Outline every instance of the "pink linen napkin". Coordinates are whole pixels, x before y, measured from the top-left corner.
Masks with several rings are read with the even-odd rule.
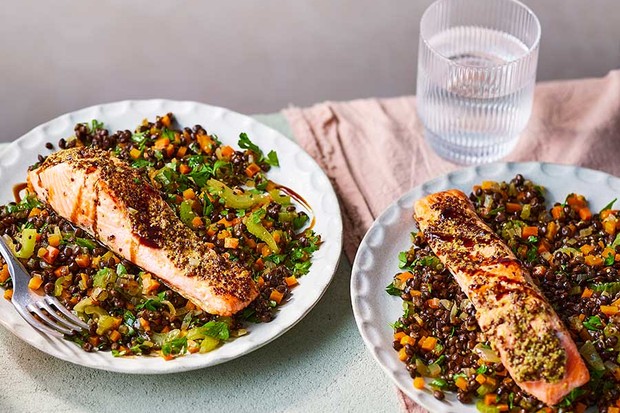
[[[385,99],[368,99],[345,102],[325,102],[309,108],[288,108],[283,111],[299,144],[317,161],[329,176],[340,198],[343,211],[345,254],[352,261],[363,236],[377,216],[389,205],[412,187],[459,167],[437,156],[428,146],[423,138],[422,125],[416,114],[416,102],[414,96]],[[585,166],[620,176],[620,70],[615,70],[603,78],[541,83],[536,87],[532,117],[516,148],[504,161],[544,161]],[[405,411],[418,413],[426,411],[399,392]]]

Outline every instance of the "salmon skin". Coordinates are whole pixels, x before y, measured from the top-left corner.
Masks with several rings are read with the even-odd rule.
[[[183,224],[155,189],[140,176],[137,170],[105,151],[84,147],[63,150],[51,155],[37,168],[28,172],[28,183],[39,199],[50,206],[61,216],[88,232],[116,253],[155,275],[170,287],[208,313],[225,316],[231,315],[245,308],[258,294],[256,285],[248,271],[205,245],[194,232]]]
[[[588,382],[589,373],[572,339],[559,318],[510,249],[477,215],[470,201],[462,191],[449,190],[430,195],[417,201],[414,207],[414,217],[434,253],[451,272],[476,309],[476,318],[482,330],[499,354],[503,364],[517,384],[524,390],[549,405],[555,405],[572,390]]]

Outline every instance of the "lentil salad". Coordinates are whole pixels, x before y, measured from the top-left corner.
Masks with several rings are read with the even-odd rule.
[[[309,271],[312,254],[320,247],[321,239],[312,229],[308,213],[298,208],[300,204],[310,213],[310,207],[294,192],[269,180],[266,172],[279,164],[276,152],[265,153],[242,132],[238,142],[241,151],[225,145],[199,125],[189,128],[178,128],[171,113],[150,122],[146,120],[133,132],[127,130],[111,133],[98,121],[75,125],[75,136],[57,142],[60,149],[82,146],[104,149],[132,165],[155,187],[185,225],[192,229],[209,247],[250,270],[260,289],[259,297],[244,310],[232,317],[218,317],[206,313],[166,286],[153,275],[118,257],[79,228],[73,226],[29,194],[0,208],[0,233],[13,245],[17,255],[32,275],[30,287],[53,295],[90,324],[90,331],[84,335],[67,337],[81,345],[85,351],[110,350],[115,356],[159,354],[168,359],[187,353],[210,351],[231,338],[248,333],[245,328],[249,322],[269,322],[276,316],[277,308],[286,302],[299,278]],[[0,272],[0,280],[5,289],[5,298],[11,298],[11,282],[5,265]],[[46,143],[48,149],[54,149],[53,143]],[[40,154],[39,164],[46,158]]]
[[[458,400],[464,403],[475,402],[479,411],[487,412],[585,411],[588,406],[597,405],[599,411],[617,413],[619,408],[620,386],[619,329],[620,284],[618,278],[620,263],[617,211],[613,210],[613,202],[594,215],[583,196],[570,194],[563,203],[557,203],[549,210],[545,207],[544,189],[518,175],[510,182],[485,182],[474,187],[470,197],[478,214],[508,245],[521,261],[569,330],[589,368],[592,378],[589,384],[575,390],[556,406],[546,406],[517,387],[478,327],[474,308],[451,275],[432,252],[421,233],[412,233],[412,247],[399,255],[400,271],[386,291],[403,299],[404,315],[394,323],[394,347],[413,379],[413,385],[420,389],[428,389],[440,400],[445,397],[445,392],[455,392]]]

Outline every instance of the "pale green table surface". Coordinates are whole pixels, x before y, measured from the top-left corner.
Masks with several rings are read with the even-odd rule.
[[[313,310],[293,328],[273,342],[241,358],[210,368],[169,375],[126,375],[95,370],[71,364],[54,358],[27,345],[0,326],[0,413],[27,412],[320,412],[399,412],[395,388],[367,351],[356,327],[351,307],[349,288],[351,267],[344,256],[329,289]],[[291,137],[289,125],[280,114],[254,116],[258,120]]]

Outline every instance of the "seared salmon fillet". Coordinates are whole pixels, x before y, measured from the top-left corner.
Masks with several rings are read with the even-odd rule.
[[[246,307],[258,294],[257,286],[247,270],[206,246],[193,231],[184,225],[152,186],[144,180],[134,168],[105,151],[87,148],[72,148],[52,154],[37,168],[28,172],[28,183],[40,200],[46,203],[60,215],[91,234],[116,253],[155,275],[176,291],[209,313],[226,316],[232,315]]]
[[[499,354],[503,364],[517,384],[523,389],[548,405],[556,404],[573,389],[589,382],[589,373],[572,339],[559,318],[510,249],[477,215],[470,201],[462,191],[449,190],[430,195],[417,201],[414,208],[414,217],[434,253],[451,272],[476,309],[477,320],[482,330]]]

